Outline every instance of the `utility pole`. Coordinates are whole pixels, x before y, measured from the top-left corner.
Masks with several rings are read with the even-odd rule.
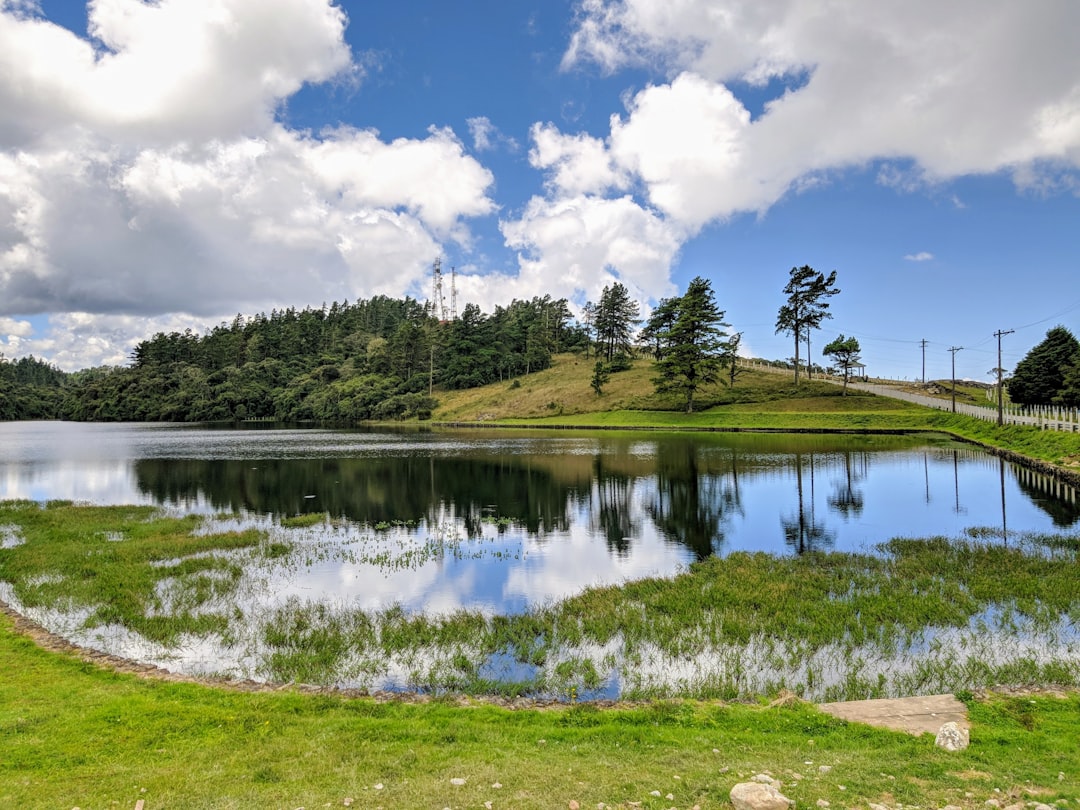
[[[1001,355],[1001,340],[1004,335],[1012,334],[1015,330],[999,330],[994,333],[998,343],[997,368],[997,403],[998,407],[997,422],[999,426],[1003,426],[1003,373]]]
[[[925,386],[926,380],[926,349],[928,342],[926,339],[922,339],[920,342],[922,350],[922,382]]]
[[[957,352],[963,349],[963,347],[950,347],[948,351],[952,354],[952,373],[951,388],[952,412],[956,414],[956,386],[955,363],[955,357]]]

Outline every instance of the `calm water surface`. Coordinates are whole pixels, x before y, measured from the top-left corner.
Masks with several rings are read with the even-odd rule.
[[[180,511],[232,516],[225,522],[257,523],[273,529],[281,518],[315,511],[331,518],[310,529],[288,531],[300,552],[247,588],[251,598],[271,604],[290,597],[329,599],[372,610],[396,603],[410,610],[440,613],[464,607],[512,613],[580,591],[590,585],[673,573],[695,559],[744,549],[791,555],[812,550],[864,551],[894,536],[960,536],[967,532],[1000,539],[1021,533],[1071,530],[1080,523],[1077,493],[966,445],[941,438],[865,436],[460,430],[225,429],[166,425],[95,425],[68,423],[0,423],[0,499],[67,499],[99,504],[150,503]]]

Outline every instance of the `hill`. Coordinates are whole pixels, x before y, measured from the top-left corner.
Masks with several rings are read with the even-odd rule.
[[[747,368],[741,370],[734,386],[718,384],[700,390],[695,414],[683,414],[683,402],[676,396],[655,393],[653,379],[655,372],[651,358],[635,358],[630,369],[612,374],[599,397],[591,387],[594,361],[579,354],[556,355],[550,368],[512,380],[466,390],[436,392],[438,403],[431,417],[438,422],[466,422],[531,419],[567,421],[567,417],[586,417],[581,424],[596,424],[602,414],[609,420],[618,413],[645,412],[657,423],[670,424],[673,417],[697,426],[730,414],[762,413],[849,414],[917,411],[917,407],[852,390],[845,397],[840,386],[818,380],[802,381],[797,388],[791,374]]]

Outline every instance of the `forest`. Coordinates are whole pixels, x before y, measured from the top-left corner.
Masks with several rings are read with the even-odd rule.
[[[37,419],[191,422],[263,420],[350,423],[369,420],[431,418],[437,391],[469,388],[512,379],[548,368],[557,352],[577,352],[596,359],[593,387],[599,396],[609,374],[628,368],[638,351],[639,305],[618,281],[605,287],[598,301],[583,306],[583,322],[573,321],[567,300],[546,296],[514,301],[487,314],[468,303],[459,317],[442,320],[416,300],[384,297],[299,310],[291,308],[222,323],[201,336],[189,331],[157,334],[135,345],[129,366],[95,368],[68,374],[32,357],[0,362],[0,420]],[[716,381],[722,367],[729,367],[732,382],[740,336],[728,336],[709,282],[699,277],[692,281],[684,295],[663,301],[662,316],[651,319],[646,330],[660,371],[656,387],[682,393],[689,412],[699,386]]]
[[[257,419],[296,421],[352,422],[373,419],[426,418],[435,405],[434,390],[467,388],[513,378],[549,367],[553,353],[585,350],[607,336],[600,332],[607,316],[602,298],[589,325],[573,323],[567,301],[546,296],[514,302],[487,315],[472,303],[454,320],[439,321],[418,301],[378,296],[367,300],[299,310],[291,308],[248,317],[239,315],[201,335],[189,331],[157,334],[135,345],[128,366],[92,368],[68,374],[34,357],[0,361],[0,419],[61,419],[81,421],[229,421]]]

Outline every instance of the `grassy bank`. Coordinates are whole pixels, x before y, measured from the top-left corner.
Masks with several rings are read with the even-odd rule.
[[[823,715],[804,703],[775,707],[668,701],[604,710],[588,705],[512,711],[492,706],[435,700],[421,705],[284,692],[252,694],[117,675],[63,654],[47,653],[13,632],[9,620],[0,621],[0,806],[24,808],[131,808],[142,798],[147,808],[354,807],[566,807],[572,799],[584,807],[716,807],[725,805],[731,785],[763,770],[782,780],[785,794],[807,807],[822,798],[838,807],[880,802],[892,806],[979,806],[985,801],[1080,802],[1080,697],[1019,696],[970,701],[973,746],[953,755],[934,747],[931,740],[845,723]]]
[[[1080,435],[1019,426],[1005,426],[852,390],[845,395],[839,386],[817,380],[803,381],[797,388],[788,375],[752,370],[744,371],[733,387],[715,384],[700,394],[698,412],[684,414],[678,400],[654,393],[652,362],[639,358],[630,370],[614,374],[600,397],[590,389],[591,367],[583,358],[566,355],[558,357],[552,368],[525,378],[471,390],[440,393],[434,420],[445,422],[497,422],[524,426],[620,428],[911,431],[940,431],[1080,472]]]

